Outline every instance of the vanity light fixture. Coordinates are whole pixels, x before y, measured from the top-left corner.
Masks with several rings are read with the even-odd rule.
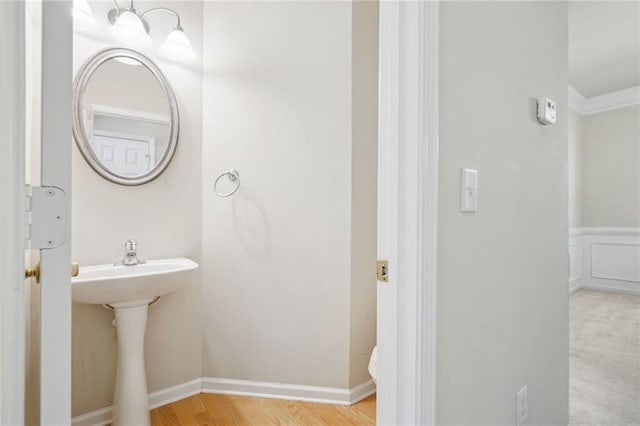
[[[165,41],[160,47],[160,52],[166,57],[170,59],[182,62],[186,62],[195,60],[197,56],[192,46],[181,25],[179,14],[172,9],[162,7],[152,8],[139,14],[134,7],[134,0],[130,0],[129,8],[121,8],[118,4],[116,0],[112,0],[116,5],[116,9],[111,9],[108,13],[109,22],[112,24],[109,28],[110,35],[119,41],[125,44],[136,47],[147,47],[152,44],[152,40],[149,34],[149,26],[145,18],[149,14],[155,12],[167,12],[176,16],[177,20],[177,24],[168,35]]]

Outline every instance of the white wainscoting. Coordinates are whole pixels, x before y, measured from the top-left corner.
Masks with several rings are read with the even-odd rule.
[[[571,229],[569,236],[569,290],[570,294],[581,288],[586,288],[607,291],[619,292],[640,295],[640,228],[610,228],[592,227]]]
[[[149,405],[151,409],[156,408],[201,393],[219,394],[301,401],[305,401],[341,405],[351,405],[371,395],[376,392],[376,384],[371,380],[350,389],[285,384],[231,379],[213,378],[204,377],[149,394]],[[110,406],[72,418],[72,426],[101,426],[110,424],[112,420],[112,407]]]

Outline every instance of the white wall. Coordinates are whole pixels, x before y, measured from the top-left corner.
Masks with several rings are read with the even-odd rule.
[[[571,232],[569,236],[570,274],[569,293],[581,288],[640,294],[640,221],[640,106],[631,106],[582,116],[570,111],[569,144],[569,191]],[[581,219],[572,221],[573,216]]]
[[[351,254],[351,293],[350,386],[354,387],[370,379],[367,367],[373,345],[376,339],[376,274],[373,265],[377,256],[377,144],[378,130],[377,126],[378,110],[378,24],[379,8],[377,2],[365,1],[354,1],[352,12],[352,121],[352,138],[351,224],[352,231]]]
[[[582,226],[595,227],[640,227],[640,106],[632,106],[582,117],[581,161],[582,175]]]
[[[371,83],[377,70],[370,43],[352,41],[361,30],[377,41],[376,12],[353,8],[350,2],[206,2],[204,6],[203,122],[203,321],[204,337],[203,360],[205,376],[284,383],[347,388],[369,379],[364,372],[375,334],[375,277],[372,268],[375,262],[375,187],[376,115],[370,107],[360,117],[353,111],[366,99],[375,105],[377,87]],[[239,169],[242,185],[238,193],[230,198],[216,197],[211,184],[219,174],[231,168]],[[368,24],[354,23],[357,13],[367,14]],[[367,44],[367,52],[354,52],[355,43]],[[356,229],[355,221],[362,221],[366,231]],[[365,261],[353,252],[364,248]],[[353,83],[362,76],[366,89]]]
[[[139,111],[166,116],[170,114],[169,104],[164,95],[162,87],[153,76],[150,70],[143,66],[134,66],[113,60],[103,63],[95,72],[84,93],[84,101],[88,105],[95,104],[129,110]],[[125,98],[120,95],[123,91],[131,94]]]
[[[154,15],[149,18],[155,47],[140,50],[155,60],[175,90],[180,111],[180,137],[175,157],[165,172],[156,181],[137,187],[125,187],[108,182],[91,170],[75,147],[73,156],[72,247],[73,259],[84,265],[110,263],[122,258],[125,240],[132,238],[138,240],[138,253],[141,260],[185,256],[201,262],[201,154],[202,92],[200,60],[185,66],[171,63],[161,59],[153,50],[174,24],[172,16]],[[145,359],[150,393],[202,376],[200,305],[200,279],[197,273],[188,285],[176,293],[162,298],[159,304],[150,309],[145,342]],[[111,405],[115,379],[116,357],[116,334],[111,322],[114,314],[100,306],[73,304],[73,372],[72,383],[74,415]],[[182,24],[201,59],[202,3],[185,1],[167,2],[135,2],[139,11],[162,5],[176,9],[181,14]],[[85,36],[77,31],[74,38],[74,71],[92,54],[115,43]],[[89,2],[100,25],[95,31],[106,34],[106,11],[113,6],[108,2]]]
[[[512,425],[516,422],[515,393],[524,385],[528,385],[529,425],[564,425],[568,424],[568,355],[567,234],[568,230],[567,171],[567,4],[563,2],[446,2],[441,5],[440,38],[440,158],[437,408],[438,424],[479,424]],[[460,167],[477,168],[479,172],[478,213],[460,214]],[[535,96],[553,98],[558,104],[558,121],[554,126],[542,127],[535,119]]]

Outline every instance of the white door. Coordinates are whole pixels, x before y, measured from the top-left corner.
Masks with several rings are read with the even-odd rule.
[[[378,376],[377,423],[383,425],[412,425],[435,424],[436,269],[437,239],[437,166],[438,162],[437,117],[437,65],[438,4],[435,0],[414,2],[380,2],[380,64],[378,180],[378,259],[389,261],[387,282],[378,282]]]
[[[66,194],[66,214],[63,218],[66,231],[66,240],[56,242],[55,247],[41,251],[41,333],[40,344],[41,350],[40,373],[40,422],[44,425],[55,425],[70,424],[71,420],[71,283],[70,274],[71,254],[70,218],[71,182],[72,116],[72,38],[73,32],[71,0],[43,1],[42,92],[42,115],[41,186],[57,187]]]
[[[41,185],[53,188],[51,193],[63,201],[63,211],[53,219],[62,223],[62,238],[51,239],[47,249],[41,250],[40,351],[40,423],[46,425],[71,424],[71,308],[70,285],[70,232],[71,132],[72,29],[70,0],[42,2],[42,27],[35,30],[42,35],[42,54],[41,108],[37,108],[41,113]],[[0,146],[1,194],[0,210],[1,242],[0,246],[1,338],[2,349],[0,357],[0,424],[24,424],[25,412],[25,352],[26,340],[25,315],[24,251],[27,246],[25,239],[34,228],[27,230],[25,210],[25,134],[26,110],[33,111],[33,105],[26,106],[25,95],[25,3],[20,1],[0,2],[1,61],[0,86],[2,91],[0,116],[2,139]],[[44,209],[45,215],[52,213]]]
[[[121,133],[94,130],[91,140],[91,146],[96,156],[104,166],[112,172],[118,175],[135,177],[140,176],[150,171],[151,167],[155,164],[153,148],[155,144],[154,138],[142,136],[119,134]]]

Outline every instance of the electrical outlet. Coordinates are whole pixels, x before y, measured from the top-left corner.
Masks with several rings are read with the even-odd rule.
[[[526,384],[521,390],[517,392],[516,403],[517,422],[517,426],[524,425],[527,419],[528,415],[528,407],[527,388]]]

